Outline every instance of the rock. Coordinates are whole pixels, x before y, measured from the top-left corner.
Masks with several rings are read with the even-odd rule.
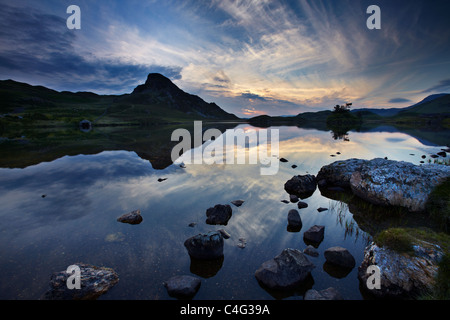
[[[224,239],[228,239],[232,236],[226,231],[227,230],[222,229],[218,230],[221,234]]]
[[[301,228],[302,224],[301,218],[298,211],[294,209],[291,209],[288,214],[288,225],[292,228]]]
[[[308,277],[315,266],[311,263],[303,253],[296,249],[292,249],[284,249],[281,254],[270,260],[263,263],[259,269],[255,271],[255,276],[258,281],[266,287],[270,289],[279,290],[291,289],[299,285]]]
[[[83,132],[90,132],[92,129],[92,125],[91,121],[87,120],[83,120],[79,122],[79,129]]]
[[[179,276],[175,276],[170,278],[170,279],[163,283],[166,288],[168,293],[171,297],[182,298],[192,298],[196,294],[199,289],[201,285],[201,281],[199,278],[187,275],[183,275]]]
[[[43,299],[48,300],[94,300],[104,294],[116,284],[119,280],[117,273],[113,270],[109,268],[99,267],[82,263],[75,264],[80,268],[80,281],[81,289],[68,289],[67,284],[68,278],[74,274],[68,274],[66,270],[54,273],[51,277],[50,283],[48,291],[44,294]]]
[[[364,289],[370,292],[377,298],[394,298],[409,299],[414,298],[431,290],[435,284],[435,279],[438,269],[438,263],[443,256],[443,252],[439,246],[423,242],[419,245],[414,245],[414,255],[410,255],[405,253],[399,253],[391,249],[377,246],[373,241],[370,245],[365,248],[363,261],[358,269],[358,277]],[[380,289],[371,289],[367,288],[367,279],[371,275],[367,273],[367,268],[372,265],[376,265],[380,271]]]
[[[297,196],[295,195],[290,195],[290,202],[293,203],[297,203],[299,200]]]
[[[196,259],[203,260],[210,260],[219,258],[223,256],[223,237],[219,231],[213,231],[206,233],[197,235],[187,239],[184,244],[190,256]]]
[[[303,254],[304,253],[311,256],[315,257],[319,256],[319,254],[317,250],[311,245],[309,245],[303,250]]]
[[[240,200],[235,200],[230,202],[237,207],[239,207],[246,201]]]
[[[446,157],[446,152],[442,151],[440,152],[439,152],[436,154],[442,157]]]
[[[239,240],[237,244],[237,248],[238,247],[242,249],[245,248],[247,243],[245,238],[239,238]]]
[[[432,158],[438,158],[439,156],[434,154],[429,156]]]
[[[426,158],[426,155],[422,155],[421,158],[424,159]]]
[[[134,211],[124,214],[118,218],[117,219],[118,222],[126,223],[135,225],[136,224],[140,224],[143,220],[140,210],[134,210]]]
[[[109,234],[105,237],[105,241],[108,242],[120,242],[124,241],[125,237],[125,236],[122,232],[119,232],[115,233]]]
[[[284,158],[280,158],[280,160],[279,158],[280,162],[285,162],[283,163],[288,162],[288,160]]]
[[[297,207],[300,209],[307,208],[308,206],[308,204],[306,202],[300,201],[297,203]]]
[[[350,185],[354,194],[367,201],[378,205],[391,206],[398,206],[407,208],[410,212],[417,212],[424,211],[429,195],[433,190],[437,186],[450,176],[450,167],[435,164],[423,165],[416,165],[406,162],[400,162],[389,160],[378,159],[368,161],[363,164],[352,173],[350,181]]]
[[[350,160],[337,161],[330,164],[322,167],[317,175],[317,180],[320,181],[320,187],[329,186],[335,186],[345,188],[350,188],[350,181],[352,173],[363,164],[367,162],[367,160],[355,159],[348,159]]]
[[[207,209],[206,214],[207,217],[206,222],[207,224],[216,225],[227,225],[228,220],[231,218],[232,214],[232,210],[230,205],[224,205],[218,204],[211,208]]]
[[[314,225],[304,233],[304,239],[305,241],[309,241],[315,243],[319,243],[323,240],[324,236],[324,234],[325,226],[318,225]]]
[[[321,207],[320,207],[316,210],[319,212],[327,211],[329,209]]]
[[[284,188],[289,194],[295,195],[302,199],[304,199],[312,195],[316,189],[317,183],[316,176],[308,174],[306,175],[299,175],[295,176],[289,180],[285,183]]]
[[[192,222],[188,224],[188,226],[193,228],[194,227],[198,224],[196,222]]]
[[[332,247],[325,250],[324,255],[326,261],[335,265],[345,268],[354,268],[355,264],[355,260],[354,258],[348,250],[344,248],[336,246],[337,247]]]
[[[291,203],[287,200],[282,200],[280,201],[286,204]]]
[[[291,166],[293,169],[297,168],[297,164],[296,166],[295,164]]]
[[[305,294],[304,296],[304,300],[343,300],[343,299],[339,292],[334,287],[330,287],[330,288],[319,291],[312,289],[308,290]]]
[[[166,178],[160,178],[156,181],[161,182],[162,182],[168,179]]]

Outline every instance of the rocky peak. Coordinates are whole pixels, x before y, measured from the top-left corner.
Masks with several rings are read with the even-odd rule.
[[[168,91],[170,92],[181,91],[171,80],[161,74],[157,73],[150,73],[147,78],[145,84],[139,86],[134,89],[133,93],[142,93],[160,91]]]

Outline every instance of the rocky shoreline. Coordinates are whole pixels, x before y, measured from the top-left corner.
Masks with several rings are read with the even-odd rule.
[[[450,167],[437,165],[416,166],[409,163],[380,159],[366,160],[350,159],[343,161],[337,161],[321,168],[317,175],[298,175],[287,181],[284,186],[285,190],[290,196],[291,203],[297,203],[299,211],[306,207],[299,199],[304,199],[312,195],[316,189],[352,190],[353,194],[371,203],[381,206],[400,206],[411,212],[424,212],[430,194],[437,186],[450,177]],[[382,244],[373,242],[365,248],[363,261],[358,268],[358,277],[362,287],[376,298],[411,299],[433,290],[441,259],[446,253],[440,245],[417,239],[413,239],[410,252],[400,252]],[[303,239],[308,246],[302,251],[286,247],[278,256],[265,262],[255,271],[254,276],[263,288],[270,290],[291,290],[311,278],[311,271],[316,267],[306,256],[318,256],[317,247],[325,237],[325,226],[315,225],[304,232]],[[45,299],[96,299],[118,282],[118,276],[112,269],[80,264],[82,271],[82,290],[68,290],[65,283],[70,275],[63,271],[53,275]],[[220,269],[223,258],[224,239],[231,238],[226,229],[194,235],[186,240],[183,245],[194,263],[218,263]],[[193,298],[201,286],[201,279],[187,275],[179,275],[171,278],[163,283],[169,295],[178,298]],[[356,266],[355,259],[347,249],[335,245],[323,251],[326,263],[345,270],[345,275]],[[206,225],[226,225],[232,217],[232,206],[219,204],[206,210]],[[304,293],[304,300],[335,300],[344,298],[334,287],[319,291],[311,288]],[[302,228],[302,222],[298,210],[292,209],[287,216],[289,232],[297,232]],[[136,225],[143,221],[140,210],[136,210],[117,218],[117,221]],[[371,274],[368,269],[374,265],[379,269],[380,288],[369,288],[368,283]],[[246,240],[242,237],[237,245],[241,249],[245,248]],[[244,204],[244,199],[230,202],[238,207]],[[328,209],[319,207],[318,212]]]

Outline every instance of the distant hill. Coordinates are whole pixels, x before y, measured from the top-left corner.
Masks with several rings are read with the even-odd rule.
[[[0,81],[0,129],[10,125],[21,126],[55,126],[67,124],[75,124],[84,119],[94,122],[99,125],[135,125],[179,122],[197,120],[238,120],[239,118],[232,114],[226,112],[214,103],[208,103],[197,96],[186,93],[161,74],[150,73],[145,83],[136,87],[132,93],[121,95],[99,95],[89,92],[79,92],[75,93],[66,91],[60,92],[41,86],[35,86],[10,80]]]
[[[362,111],[366,112],[368,111],[380,116],[385,117],[392,117],[404,112],[424,114],[450,113],[450,105],[448,101],[450,94],[444,93],[439,94],[435,94],[428,96],[421,101],[415,104],[405,108],[392,108],[382,109],[368,108],[356,109],[352,110],[352,113],[360,112]]]
[[[446,114],[450,115],[450,94],[445,94],[441,95],[436,95],[431,99],[425,99],[417,104],[399,111],[398,115],[412,114],[427,115]]]

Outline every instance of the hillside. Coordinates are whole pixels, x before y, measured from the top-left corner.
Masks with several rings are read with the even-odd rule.
[[[417,103],[407,107],[403,108],[384,108],[380,109],[370,108],[355,109],[351,111],[352,113],[363,112],[370,112],[379,116],[384,117],[393,117],[405,112],[422,114],[432,114],[441,113],[443,114],[450,113],[450,106],[449,102],[450,94],[440,93],[442,94],[435,94],[428,96],[421,101]]]
[[[117,95],[99,95],[89,92],[60,92],[41,86],[35,86],[10,80],[0,81],[0,99],[2,103],[0,107],[0,132],[13,127],[28,127],[33,126],[46,127],[76,125],[82,120],[86,119],[100,126],[135,125],[143,125],[163,123],[173,123],[197,120],[239,120],[236,116],[226,112],[214,103],[207,103],[199,97],[187,93],[181,90],[167,78],[159,74],[149,74],[146,83],[138,86],[131,94]]]
[[[424,101],[416,105],[406,108],[403,110],[399,111],[398,115],[412,114],[425,115],[435,115],[439,114],[443,115],[445,114],[450,115],[450,94],[445,94],[447,95],[442,95],[432,100]]]

